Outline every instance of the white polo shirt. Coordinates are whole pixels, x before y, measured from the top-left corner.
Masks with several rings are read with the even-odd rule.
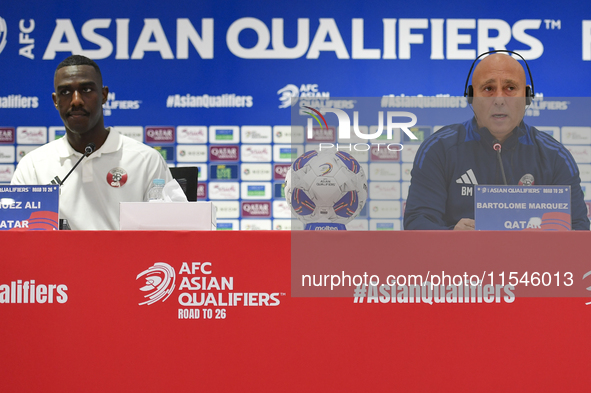
[[[168,182],[173,178],[164,159],[156,150],[128,137],[122,135],[109,127],[110,132],[104,144],[90,156],[83,159],[79,166],[75,169],[60,188],[60,218],[66,218],[72,229],[93,230],[119,230],[119,202],[147,202],[147,194],[154,178],[160,178]],[[65,137],[42,146],[28,153],[19,163],[10,184],[35,185],[49,185],[56,175],[62,180],[82,155],[74,150]]]

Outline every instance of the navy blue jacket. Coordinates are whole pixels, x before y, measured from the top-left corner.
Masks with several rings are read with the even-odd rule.
[[[473,184],[502,185],[503,181],[501,170],[497,155],[492,146],[494,138],[487,128],[478,128],[476,121],[473,119],[464,123],[444,127],[425,140],[418,150],[411,173],[412,177],[404,215],[404,229],[452,229],[461,218],[474,218]],[[551,136],[522,122],[503,143],[501,155],[508,185],[517,185],[522,177],[527,174],[533,175],[535,185],[571,185],[571,207],[572,229],[589,230],[590,225],[583,193],[580,186],[580,179],[578,167],[569,151]]]

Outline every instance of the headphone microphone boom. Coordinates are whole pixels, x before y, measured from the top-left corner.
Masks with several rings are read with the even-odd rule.
[[[494,50],[480,54],[473,62],[466,80],[464,92],[464,97],[467,97],[467,102],[471,105],[474,97],[473,86],[468,84],[473,69],[477,61],[482,57],[489,54],[494,53],[508,53],[513,54],[517,56],[522,59],[526,66],[529,75],[531,86],[526,86],[525,90],[526,106],[531,104],[534,97],[535,97],[534,84],[531,72],[529,66],[527,62],[523,57],[523,56],[516,52],[508,50]]]

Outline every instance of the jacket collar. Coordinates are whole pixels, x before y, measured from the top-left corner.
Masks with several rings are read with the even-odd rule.
[[[522,120],[517,127],[514,128],[509,136],[503,143],[503,147],[510,149],[514,147],[521,141],[525,138],[527,139],[528,129],[523,120]],[[473,117],[470,125],[472,129],[471,131],[477,134],[482,142],[488,146],[492,146],[495,138],[486,127],[479,128],[475,117]]]

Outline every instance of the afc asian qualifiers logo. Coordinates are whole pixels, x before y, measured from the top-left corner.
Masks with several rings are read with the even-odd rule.
[[[108,172],[106,179],[108,184],[112,187],[118,188],[123,186],[127,182],[128,178],[128,174],[124,169],[119,167],[115,167]]]
[[[137,275],[136,280],[137,280],[144,276],[145,281],[145,285],[140,288],[140,291],[147,292],[143,297],[149,300],[139,303],[139,305],[150,305],[159,301],[165,302],[175,289],[175,270],[169,265],[162,262],[157,262],[153,266]]]
[[[299,91],[298,87],[292,84],[288,84],[276,93],[281,96],[279,98],[281,104],[278,108],[286,108],[295,105],[299,96]],[[292,100],[292,97],[297,98],[294,100]]]
[[[7,41],[6,36],[7,38],[7,28],[6,23],[4,19],[0,17],[0,53],[2,52],[5,46]]]

